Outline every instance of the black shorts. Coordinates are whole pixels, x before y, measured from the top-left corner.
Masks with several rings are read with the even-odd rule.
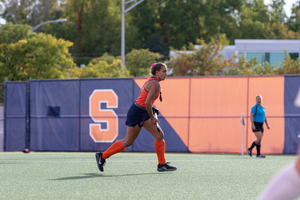
[[[254,122],[255,128],[257,129],[251,131],[255,132],[262,132],[263,133],[264,132],[263,123],[258,122]]]
[[[133,126],[134,128],[137,123],[139,127],[142,127],[144,125],[144,121],[145,121],[151,118],[150,117],[146,109],[140,106],[135,103],[134,102],[128,111],[127,116],[127,118],[125,124],[128,126]]]

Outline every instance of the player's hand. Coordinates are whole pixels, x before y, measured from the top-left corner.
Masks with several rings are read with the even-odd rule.
[[[160,122],[154,117],[151,118],[151,123],[155,125],[157,125],[155,124]]]
[[[271,126],[267,125],[267,128],[270,129],[270,127]]]
[[[252,130],[256,130],[256,128],[254,124],[252,124]]]

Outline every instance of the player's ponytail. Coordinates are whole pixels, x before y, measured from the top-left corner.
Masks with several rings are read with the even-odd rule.
[[[151,73],[154,77],[156,75],[156,71],[158,71],[164,66],[165,67],[167,66],[163,63],[153,63],[151,66]],[[159,98],[162,103],[163,101],[162,93],[160,90],[160,94]]]
[[[163,102],[162,92],[160,90],[160,97],[159,95],[160,101],[161,102]]]

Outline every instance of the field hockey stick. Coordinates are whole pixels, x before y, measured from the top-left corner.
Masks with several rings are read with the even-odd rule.
[[[161,132],[159,127],[158,122],[156,122],[156,126],[158,131]],[[155,111],[155,115],[154,115],[156,119],[158,119],[157,114]]]
[[[154,107],[152,107],[152,110],[154,114],[154,117],[158,120],[159,111],[160,110]],[[160,129],[159,124],[158,126],[158,122],[156,122],[156,126],[158,131],[161,132]]]

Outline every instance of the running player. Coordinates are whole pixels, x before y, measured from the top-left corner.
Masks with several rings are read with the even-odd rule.
[[[101,172],[104,170],[103,167],[107,159],[114,154],[123,151],[127,147],[132,145],[143,127],[153,135],[155,139],[154,142],[155,150],[157,155],[158,161],[157,171],[173,171],[178,168],[171,166],[166,162],[165,157],[165,147],[164,134],[160,127],[156,124],[160,122],[155,117],[153,111],[153,105],[155,100],[159,97],[161,102],[163,101],[161,91],[160,81],[164,81],[167,75],[167,66],[162,63],[156,63],[151,65],[151,71],[152,77],[147,80],[141,89],[140,94],[138,98],[133,104],[130,108],[127,114],[126,125],[128,126],[126,136],[125,138],[114,143],[105,151],[96,153],[96,159],[98,168]]]

